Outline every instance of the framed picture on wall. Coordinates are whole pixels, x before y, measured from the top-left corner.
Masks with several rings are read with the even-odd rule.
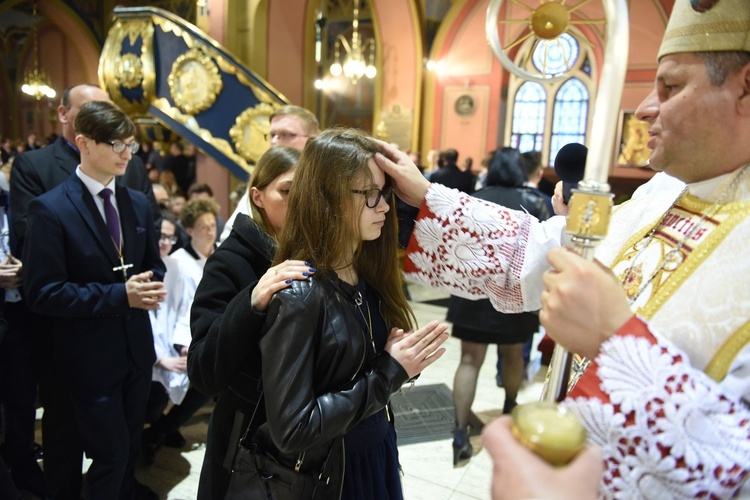
[[[647,145],[649,138],[648,131],[649,127],[648,123],[637,119],[633,110],[622,110],[620,116],[617,135],[615,157],[617,166],[630,166],[641,167],[647,165],[651,152]]]

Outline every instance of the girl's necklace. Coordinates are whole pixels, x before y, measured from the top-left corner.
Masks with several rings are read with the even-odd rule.
[[[377,352],[375,345],[372,326],[372,321],[370,308],[368,302],[364,300],[362,294],[358,291],[355,297],[355,303],[365,323],[367,332],[369,336],[374,355],[378,353]],[[367,312],[366,318],[361,306],[364,302]]]

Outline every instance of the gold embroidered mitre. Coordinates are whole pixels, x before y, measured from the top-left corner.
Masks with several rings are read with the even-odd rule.
[[[658,55],[658,59],[668,54],[688,52],[741,51],[750,51],[750,0],[676,0]]]

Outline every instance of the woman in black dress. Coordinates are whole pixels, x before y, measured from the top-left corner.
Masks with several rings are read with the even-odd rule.
[[[488,299],[473,301],[451,296],[447,319],[453,323],[453,336],[461,340],[461,360],[455,375],[453,387],[454,403],[456,411],[456,426],[453,443],[454,465],[460,460],[471,458],[472,448],[468,438],[468,418],[475,395],[479,371],[484,361],[488,344],[498,344],[503,357],[502,376],[505,393],[504,413],[509,413],[516,404],[516,397],[522,381],[524,367],[523,346],[539,328],[537,313],[504,314],[495,310]],[[486,180],[487,187],[473,194],[477,197],[513,209],[525,210],[540,219],[548,218],[548,210],[543,199],[531,190],[523,187],[526,178],[520,153],[514,148],[500,148],[492,153]]]

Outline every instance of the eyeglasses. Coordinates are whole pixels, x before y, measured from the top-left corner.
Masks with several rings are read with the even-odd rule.
[[[366,206],[369,208],[374,209],[378,204],[383,197],[387,203],[392,193],[393,188],[389,184],[382,189],[377,188],[373,188],[365,190],[352,190],[351,189],[352,193],[365,195],[366,199]]]
[[[120,141],[105,141],[111,145],[113,152],[117,154],[121,154],[129,147],[131,154],[135,154],[139,149],[140,146],[138,142],[127,143]]]
[[[280,142],[285,142],[290,141],[298,137],[309,137],[309,135],[297,134],[285,132],[278,133],[272,133],[264,134],[265,140],[270,142],[274,137]]]
[[[171,235],[163,234],[164,233],[160,234],[159,241],[168,241],[172,244],[174,244],[177,242],[177,238],[175,235]]]

